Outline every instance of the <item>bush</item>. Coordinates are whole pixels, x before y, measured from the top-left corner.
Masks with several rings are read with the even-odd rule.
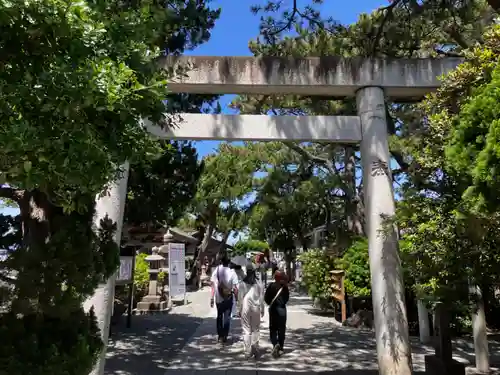
[[[91,370],[96,359],[102,348],[102,343],[94,313],[85,314],[83,309],[78,309],[62,317],[55,318],[42,314],[33,314],[20,317],[16,314],[11,312],[0,315],[0,335],[2,343],[0,347],[0,375],[61,375],[88,374]]]
[[[331,276],[330,271],[335,270],[335,258],[324,250],[318,249],[313,249],[301,254],[298,259],[302,264],[302,282],[307,290],[309,295],[314,299],[319,300],[321,306],[325,306],[331,303],[332,299],[331,297],[332,293]]]
[[[146,293],[149,283],[149,265],[145,258],[149,255],[145,253],[141,253],[136,256],[135,262],[134,277],[134,282],[135,288],[137,292]]]
[[[345,290],[348,295],[352,297],[366,297],[371,295],[371,283],[369,263],[368,244],[367,239],[356,239],[349,248],[345,252],[342,257],[336,260],[335,264],[337,268],[345,271]]]

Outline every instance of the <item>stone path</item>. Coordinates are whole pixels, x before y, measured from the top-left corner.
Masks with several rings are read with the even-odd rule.
[[[268,318],[266,313],[261,326],[261,347],[263,354],[259,361],[244,359],[241,338],[241,327],[238,320],[233,320],[232,332],[233,338],[232,343],[222,350],[215,344],[215,312],[197,329],[192,339],[171,362],[165,375],[186,375],[191,374],[202,375],[206,372],[211,375],[234,374],[254,375],[270,372],[305,373],[324,373],[340,375],[369,375],[378,373],[374,335],[371,331],[346,328],[335,322],[333,318],[312,313],[310,299],[306,297],[292,294],[288,308],[287,336],[285,346],[285,355],[278,359],[273,359],[270,354],[271,348],[268,337]],[[413,338],[413,361],[415,374],[424,374],[424,355],[434,353],[431,347],[421,345]],[[468,364],[473,363],[474,358],[472,343],[465,340],[457,340],[454,347],[455,358]],[[491,353],[498,352],[500,343],[491,343]]]
[[[222,351],[215,343],[215,311],[208,306],[209,292],[205,290],[188,294],[189,305],[174,307],[169,314],[152,316],[134,316],[131,329],[122,328],[111,338],[106,365],[106,375],[195,375],[231,375],[236,373],[246,375],[264,375],[269,372],[308,373],[326,373],[334,375],[373,375],[378,374],[373,332],[341,327],[332,318],[311,313],[311,306],[309,298],[292,294],[288,311],[288,326],[285,355],[278,359],[273,359],[270,355],[271,348],[268,338],[268,322],[267,311],[261,326],[261,347],[263,354],[259,361],[243,359],[241,336],[241,327],[237,318],[232,321],[233,342]],[[434,353],[431,348],[419,344],[413,339],[413,359],[415,374],[423,374],[424,366],[424,355]],[[455,359],[473,364],[474,358],[472,343],[466,340],[457,340],[454,345]],[[499,353],[500,343],[491,342],[490,351],[493,355]],[[499,363],[493,358],[492,363]]]
[[[204,319],[210,312],[208,288],[204,290],[187,294],[188,305],[174,306],[169,313],[157,315],[138,315],[132,317],[132,325],[130,329],[125,328],[125,316],[120,323],[113,327],[113,333],[109,341],[105,370],[105,375],[163,375],[168,367],[168,363],[189,341],[192,336],[204,321]]]

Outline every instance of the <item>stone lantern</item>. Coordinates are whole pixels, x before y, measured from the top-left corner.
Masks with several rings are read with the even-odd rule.
[[[145,259],[149,264],[149,268],[148,270],[150,278],[149,282],[148,295],[144,296],[138,304],[137,309],[140,311],[162,311],[167,309],[167,302],[162,300],[162,296],[158,292],[158,274],[161,270],[161,265],[165,258],[159,254],[159,247],[153,247],[152,251],[152,255],[147,256]]]

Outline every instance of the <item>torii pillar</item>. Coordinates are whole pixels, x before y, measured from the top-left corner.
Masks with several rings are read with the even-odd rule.
[[[411,350],[409,336],[401,262],[399,256],[398,235],[394,225],[386,225],[385,219],[391,219],[395,214],[395,205],[388,144],[387,125],[384,91],[379,87],[366,87],[357,91],[357,108],[362,130],[361,149],[365,212],[365,216],[369,246],[369,254],[375,333],[379,371],[380,375],[412,375]]]

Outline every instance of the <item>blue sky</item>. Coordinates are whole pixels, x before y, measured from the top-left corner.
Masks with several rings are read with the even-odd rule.
[[[187,52],[186,55],[211,56],[220,56],[229,55],[240,56],[251,55],[248,48],[248,42],[256,37],[259,31],[259,15],[253,15],[250,11],[250,6],[256,4],[264,4],[265,0],[214,0],[210,3],[213,8],[222,8],[221,17],[217,22],[209,42],[192,51]],[[388,0],[361,0],[353,1],[327,0],[321,8],[322,14],[331,16],[341,23],[346,24],[354,23],[361,13],[369,13],[379,7],[387,4]],[[200,158],[212,152],[220,142],[214,141],[203,141],[196,144]],[[224,113],[231,113],[227,106],[233,97],[228,95],[223,97],[220,102]],[[299,0],[299,3],[308,4],[309,0]]]

